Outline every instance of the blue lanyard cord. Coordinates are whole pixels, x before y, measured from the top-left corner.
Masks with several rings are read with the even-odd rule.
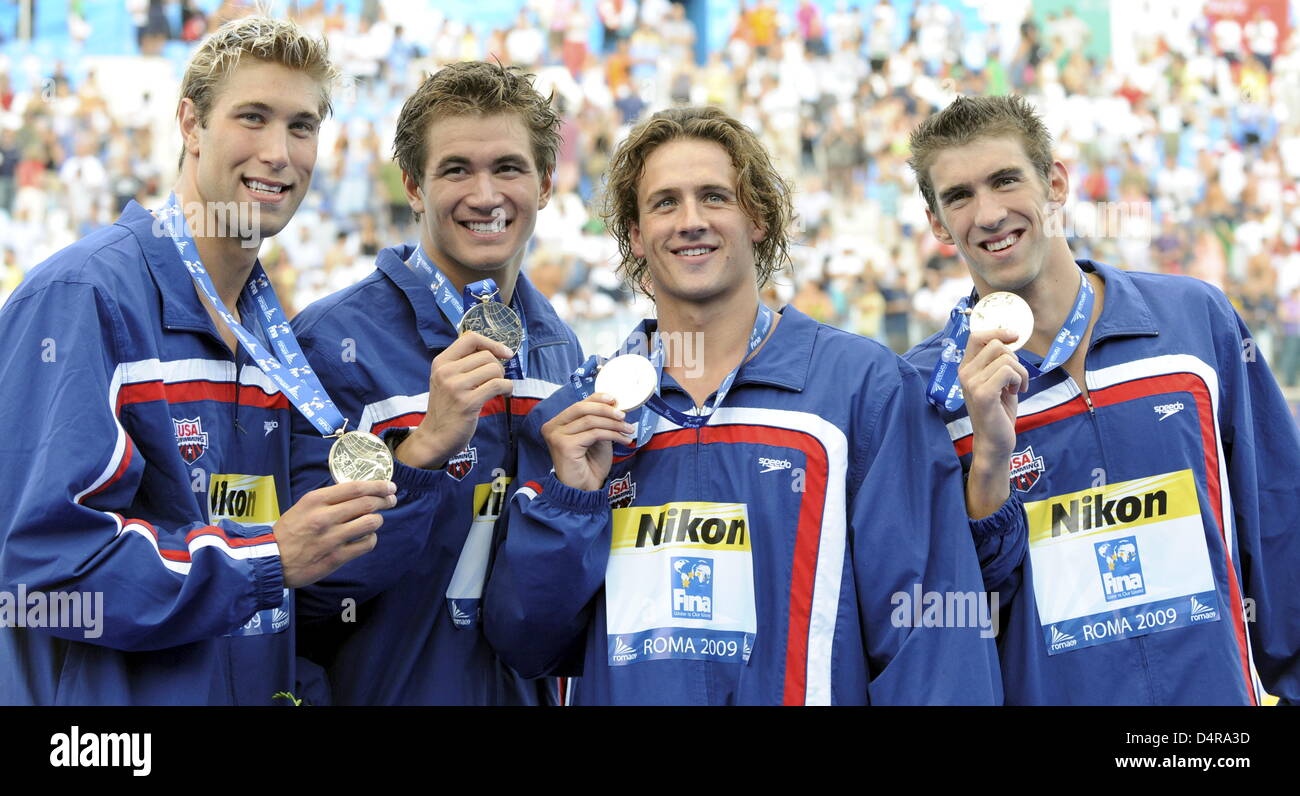
[[[405,263],[415,272],[425,276],[438,306],[455,329],[459,330],[467,305],[489,301],[499,301],[499,290],[494,280],[487,279],[467,284],[461,297],[457,295],[450,281],[424,252],[422,245],[418,245]],[[526,320],[517,290],[510,305],[519,317],[523,331],[520,344],[514,356],[504,364],[507,378],[522,379],[526,376],[527,346]]]
[[[958,378],[958,368],[964,356],[970,333],[968,309],[973,296],[966,296],[960,300],[950,314],[950,318],[943,331],[942,340],[944,347],[927,389],[927,400],[933,405],[952,413],[965,404]],[[1054,339],[1041,364],[1035,366],[1018,353],[1017,357],[1029,374],[1031,380],[1051,371],[1068,361],[1078,347],[1087,328],[1095,298],[1095,292],[1080,269],[1081,283],[1073,311]]]
[[[201,260],[176,196],[173,192],[164,207],[155,213],[175,246],[181,259],[199,290],[206,296],[216,312],[257,365],[289,400],[291,404],[326,437],[342,431],[346,422],[309,365],[294,335],[269,279],[259,262],[255,262],[249,280],[244,286],[242,296],[256,305],[259,324],[269,342],[270,352],[228,311],[220,298]]]
[[[766,338],[774,322],[774,312],[760,302],[753,327],[749,336],[746,354],[741,361],[722,381],[714,395],[714,400],[704,406],[695,414],[688,414],[670,406],[660,395],[664,355],[663,338],[657,331],[653,334],[654,344],[649,358],[657,373],[656,389],[645,405],[654,413],[681,427],[698,428],[706,425],[715,410],[721,406],[741,367]],[[594,390],[595,379],[601,360],[593,354],[569,379],[582,399],[590,397]],[[641,410],[633,410],[626,419],[637,426],[636,447],[640,448],[650,439],[657,424],[653,417]],[[639,329],[626,340],[619,353],[644,351],[645,334]],[[615,455],[625,455],[631,451],[621,446],[615,445]]]

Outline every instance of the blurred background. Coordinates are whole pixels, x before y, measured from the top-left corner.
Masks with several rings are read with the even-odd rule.
[[[614,272],[617,253],[597,214],[601,177],[613,149],[636,120],[675,103],[720,105],[756,130],[796,189],[794,268],[781,273],[765,298],[775,306],[790,302],[815,318],[882,341],[900,353],[941,327],[954,303],[972,287],[954,250],[933,240],[907,159],[907,134],[920,120],[962,94],[1025,94],[1042,111],[1072,179],[1064,227],[1076,254],[1130,269],[1192,275],[1222,288],[1251,327],[1258,347],[1300,413],[1300,39],[1294,32],[1300,0],[898,0],[872,3],[837,0],[476,0],[472,3],[371,0],[249,3],[200,0],[0,0],[0,302],[49,254],[113,220],[128,200],[159,207],[175,179],[179,141],[174,116],[183,64],[209,29],[261,7],[326,38],[345,76],[334,95],[336,116],[323,127],[312,190],[289,227],[262,248],[262,259],[290,313],[365,276],[380,248],[415,237],[391,146],[398,109],[425,74],[452,60],[492,58],[529,68],[563,113],[563,135],[552,200],[540,215],[526,272],[578,332],[587,351],[610,352],[652,307],[626,290]]]

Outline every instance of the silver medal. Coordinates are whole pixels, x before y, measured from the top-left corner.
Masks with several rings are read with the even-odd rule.
[[[516,353],[523,340],[523,326],[517,313],[504,303],[497,301],[475,303],[467,308],[459,325],[459,334],[474,332],[506,346]]]
[[[608,360],[602,367],[596,377],[594,387],[595,392],[608,394],[616,399],[616,408],[622,411],[629,412],[644,405],[654,393],[658,379],[656,371],[649,359],[637,354],[624,354]]]
[[[1033,331],[1034,325],[1033,313],[1029,305],[1017,295],[1009,292],[996,292],[983,297],[975,306],[968,317],[971,333],[999,329],[1006,329],[1019,335],[1016,341],[1007,344],[1011,351],[1019,350],[1027,342]]]
[[[329,468],[335,483],[342,483],[350,481],[391,480],[394,466],[391,452],[386,444],[378,437],[369,432],[346,432],[336,440],[331,448],[328,459]]]

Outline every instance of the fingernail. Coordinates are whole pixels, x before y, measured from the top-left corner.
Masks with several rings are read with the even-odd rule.
[[[616,410],[616,415],[617,419],[621,420],[625,418],[626,413],[621,410]]]
[[[623,425],[626,434],[631,435],[636,432],[636,426],[628,423],[624,423]]]

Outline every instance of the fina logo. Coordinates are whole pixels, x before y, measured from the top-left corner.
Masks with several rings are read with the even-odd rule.
[[[677,618],[712,620],[713,578],[713,558],[675,557],[670,558],[671,601],[672,617]]]
[[[1108,602],[1145,594],[1141,564],[1135,535],[1094,544],[1105,598]]]

